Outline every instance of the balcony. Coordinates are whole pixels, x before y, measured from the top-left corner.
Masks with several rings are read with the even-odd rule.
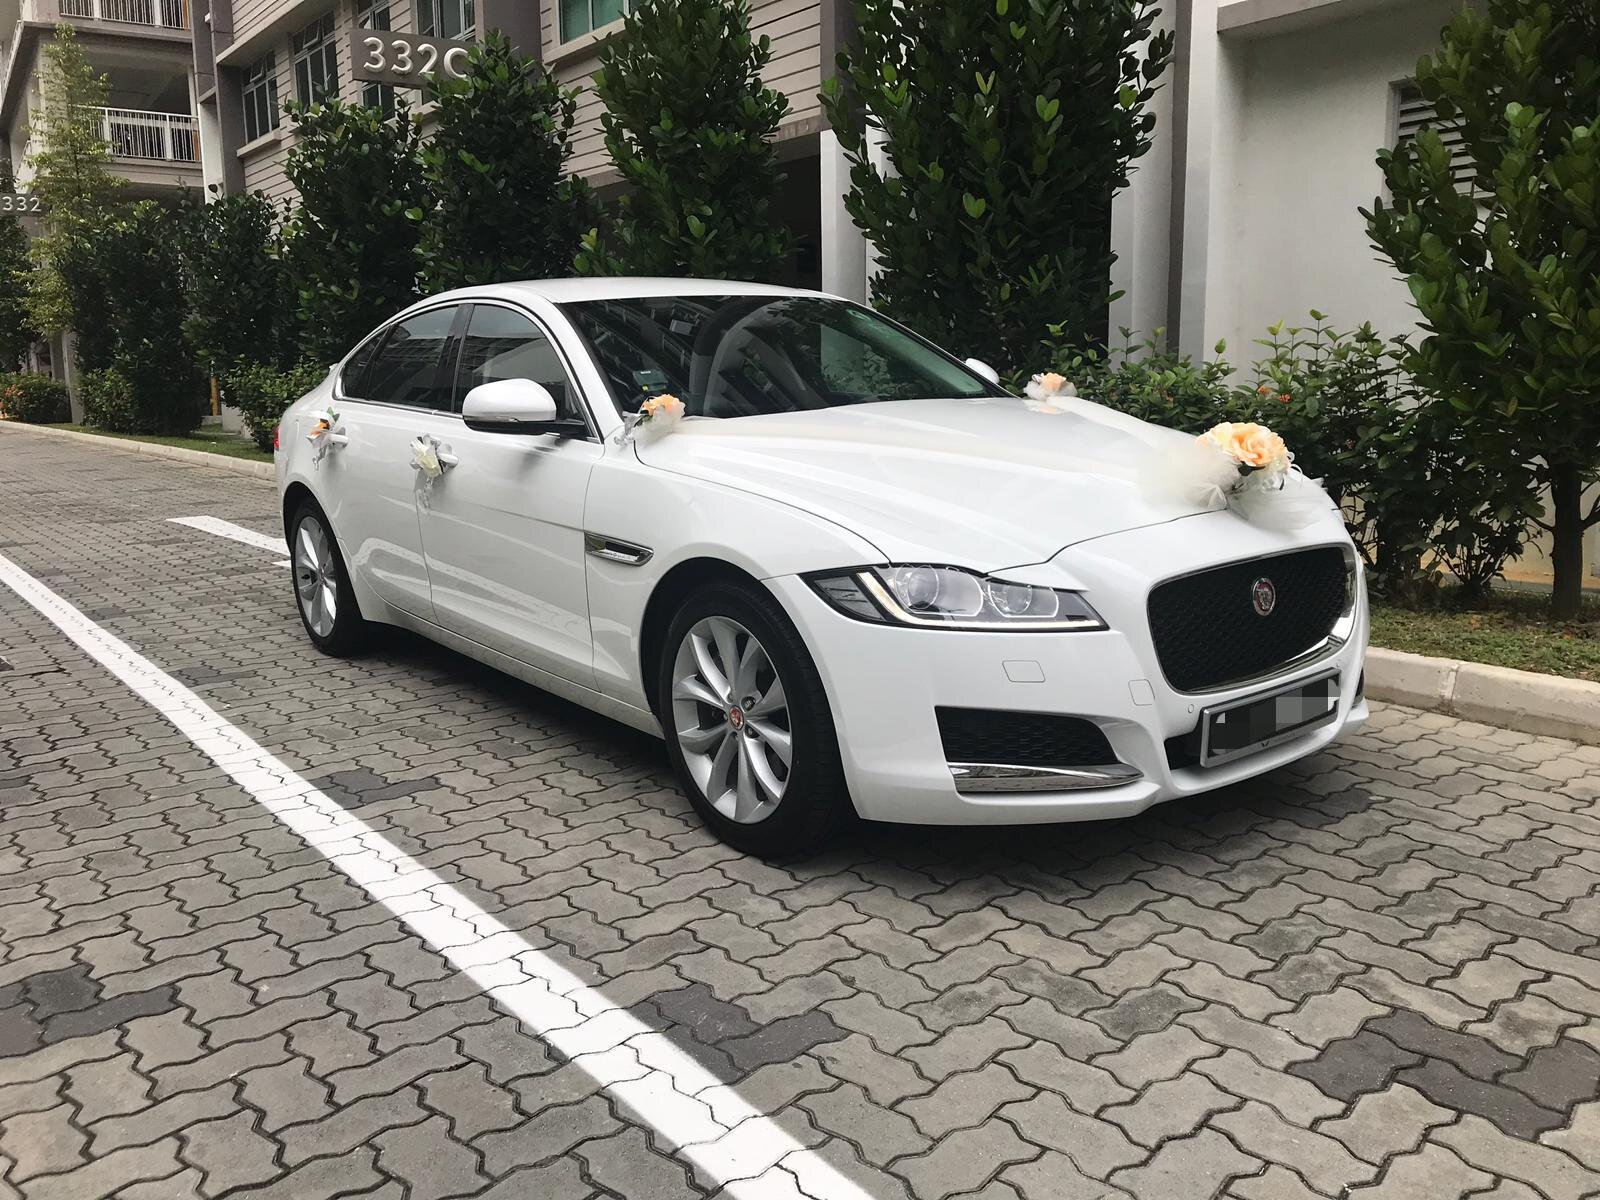
[[[199,160],[199,135],[196,117],[190,115],[115,108],[100,109],[102,135],[116,158],[180,164],[197,164]]]
[[[189,28],[190,17],[188,0],[59,0],[59,14],[65,18],[81,18],[120,24],[172,30],[185,30]]]

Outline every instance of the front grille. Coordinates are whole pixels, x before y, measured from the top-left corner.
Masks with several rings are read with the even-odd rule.
[[[1178,691],[1197,691],[1263,675],[1309,651],[1328,636],[1347,604],[1348,580],[1344,552],[1336,547],[1325,547],[1233,564],[1168,581],[1153,589],[1147,606],[1156,653],[1168,682]],[[1276,593],[1276,605],[1265,618],[1257,613],[1253,597],[1254,584],[1263,578],[1271,581]]]
[[[1104,733],[1094,723],[1078,717],[1005,711],[939,707],[936,713],[947,762],[956,763],[1049,767],[1081,767],[1111,765],[1118,761]]]

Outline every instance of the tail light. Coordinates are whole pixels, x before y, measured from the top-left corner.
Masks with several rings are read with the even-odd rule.
[[[281,450],[281,436],[280,434],[281,426],[274,425],[273,434],[273,448],[275,453]]]

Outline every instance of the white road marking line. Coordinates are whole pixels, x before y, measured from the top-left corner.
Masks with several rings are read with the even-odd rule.
[[[167,518],[171,523],[175,523],[230,539],[281,555],[288,555],[289,549],[285,538],[261,533],[243,526],[207,515]],[[284,567],[291,566],[286,559],[273,565]]]
[[[673,1044],[583,982],[335,802],[206,704],[199,696],[0,554],[0,580],[165,718],[252,797],[545,1042],[570,1059],[661,1141],[695,1166],[714,1190],[721,1184],[742,1200],[771,1200],[805,1194],[820,1200],[871,1200],[869,1194],[759,1111]]]

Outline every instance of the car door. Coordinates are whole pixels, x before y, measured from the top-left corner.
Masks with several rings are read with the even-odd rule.
[[[451,421],[453,328],[463,309],[458,304],[425,309],[385,328],[349,360],[340,380],[341,395],[335,403],[347,442],[326,456],[330,518],[344,548],[351,571],[360,573],[379,597],[396,608],[432,620],[433,612],[416,497],[425,480],[415,465],[412,444],[419,435],[448,433]]]
[[[479,432],[457,421],[447,448],[454,462],[430,487],[418,509],[436,619],[448,629],[576,684],[594,686],[584,555],[583,509],[590,473],[604,450],[552,337],[527,313],[506,303],[475,302],[466,318],[459,356],[455,408],[472,386],[497,380],[523,377],[544,385],[556,400],[559,417],[582,422],[573,436]]]

